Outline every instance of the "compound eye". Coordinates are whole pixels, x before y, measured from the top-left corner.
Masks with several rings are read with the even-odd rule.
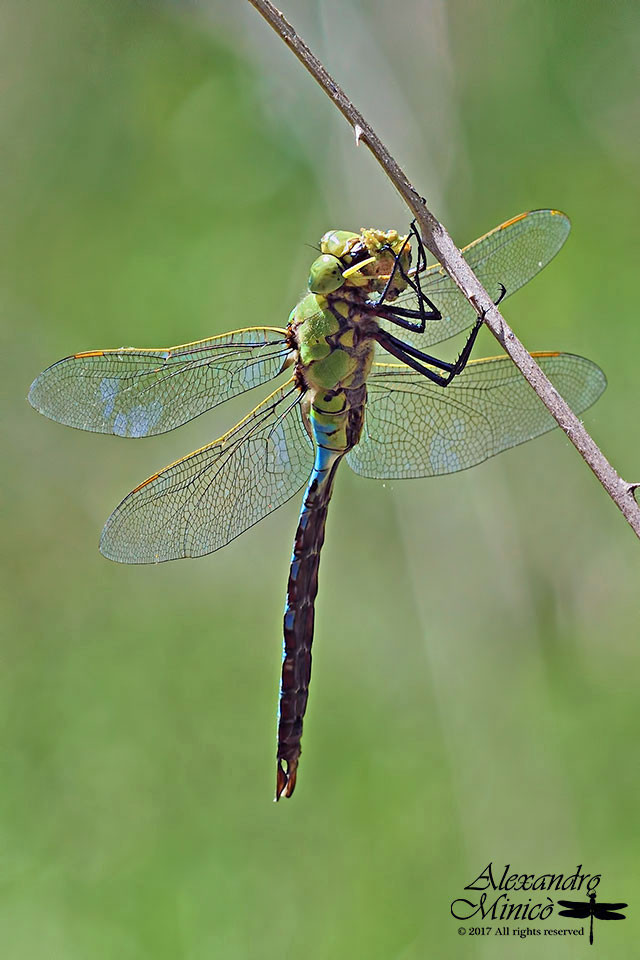
[[[337,257],[328,254],[324,254],[315,260],[311,266],[308,284],[309,290],[313,293],[322,295],[326,295],[336,290],[343,285],[344,281],[343,274],[343,266],[341,262]]]
[[[359,235],[350,231],[330,230],[321,238],[320,245],[322,253],[329,254],[341,258],[344,254],[348,244],[353,243],[354,239],[357,239]]]

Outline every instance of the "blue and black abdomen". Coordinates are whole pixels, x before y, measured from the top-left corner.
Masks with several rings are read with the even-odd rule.
[[[366,390],[364,386],[356,390],[339,392],[316,400],[312,406],[310,416],[316,449],[314,468],[304,498],[293,549],[284,619],[284,645],[280,697],[276,799],[283,795],[290,797],[295,787],[297,766],[301,750],[302,725],[307,703],[311,668],[311,649],[313,637],[320,554],[324,539],[327,513],[337,469],[341,459],[358,440],[362,428]],[[338,402],[341,412],[323,410],[323,399],[330,408]]]

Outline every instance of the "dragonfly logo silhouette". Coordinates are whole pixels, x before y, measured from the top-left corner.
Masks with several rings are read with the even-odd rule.
[[[593,918],[604,920],[618,920],[627,918],[623,914],[616,911],[628,907],[628,903],[596,903],[596,893],[592,891],[589,895],[589,901],[580,901],[558,900],[558,904],[569,909],[559,911],[559,915],[577,919],[590,918],[590,931],[589,942],[593,946]]]

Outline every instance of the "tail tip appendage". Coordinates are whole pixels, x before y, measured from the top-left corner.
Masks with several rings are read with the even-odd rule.
[[[276,794],[274,799],[276,803],[283,795],[288,798],[292,796],[296,785],[297,761],[284,761],[287,765],[286,772],[283,765],[283,760],[279,758],[277,768],[277,773]]]

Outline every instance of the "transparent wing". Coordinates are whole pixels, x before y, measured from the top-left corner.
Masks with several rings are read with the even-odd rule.
[[[564,214],[553,210],[537,210],[522,214],[506,222],[464,248],[462,254],[494,301],[499,297],[502,283],[506,289],[506,296],[511,295],[538,273],[555,255],[566,241],[570,228],[570,221]],[[398,331],[398,327],[387,321],[380,321],[381,325],[405,341],[421,349],[448,339],[472,325],[478,315],[438,263],[427,269],[421,276],[421,288],[443,314],[442,320],[429,322],[423,335],[406,330]],[[417,309],[416,297],[412,290],[400,295],[393,304],[404,308]]]
[[[28,400],[39,412],[58,422],[81,429],[127,437],[148,437],[172,430],[226,400],[273,378],[281,371],[289,353],[284,338],[286,331],[278,328],[256,327],[236,331],[216,337],[162,350],[130,348],[82,353],[63,359],[46,369],[32,384]]]
[[[100,550],[108,559],[129,563],[149,563],[208,554],[223,546],[292,497],[308,479],[313,465],[313,447],[304,425],[300,404],[302,396],[290,380],[256,407],[251,414],[219,439],[170,465],[144,482],[126,497],[107,520],[101,536]]]
[[[498,453],[551,430],[556,424],[542,403],[507,356],[475,360],[444,390],[403,365],[374,364],[368,383],[368,397],[362,437],[357,445],[346,457],[355,473],[374,478],[416,478],[452,473],[475,465]],[[534,354],[535,358],[556,388],[577,414],[592,405],[605,389],[606,379],[599,367],[585,358],[566,353]]]

